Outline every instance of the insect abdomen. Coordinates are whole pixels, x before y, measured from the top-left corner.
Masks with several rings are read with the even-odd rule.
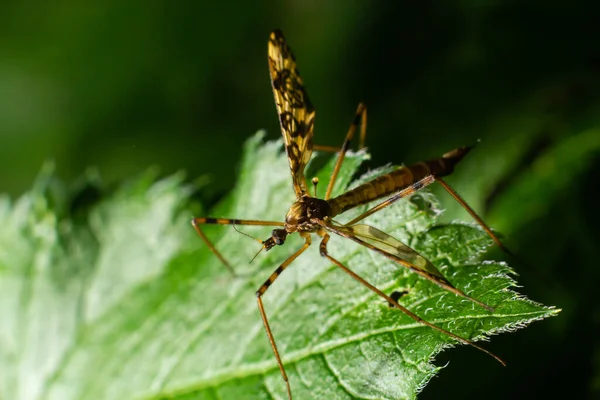
[[[419,163],[409,166],[402,167],[392,172],[376,178],[345,193],[328,201],[332,209],[332,216],[340,214],[350,209],[387,196],[406,188],[429,175],[436,177],[442,177],[452,173],[456,164],[469,152],[472,147],[468,146],[455,149],[445,154],[439,158]]]

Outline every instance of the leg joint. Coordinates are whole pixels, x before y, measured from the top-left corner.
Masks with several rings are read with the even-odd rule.
[[[320,255],[323,257],[326,257],[328,255],[326,245],[326,243],[322,242],[321,241],[319,248]]]

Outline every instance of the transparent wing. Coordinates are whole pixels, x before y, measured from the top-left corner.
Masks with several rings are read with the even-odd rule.
[[[327,224],[326,228],[340,235],[353,240],[383,255],[396,261],[428,279],[444,287],[453,287],[449,281],[447,281],[437,268],[428,260],[412,248],[386,233],[368,225],[362,224],[347,226]]]
[[[311,157],[313,149],[312,136],[313,138],[315,111],[306,93],[303,82],[299,74],[294,56],[289,48],[281,31],[277,30],[270,34],[268,49],[269,66],[272,86],[281,128],[291,172],[294,190],[298,198],[307,193],[307,187],[304,175],[304,169]]]

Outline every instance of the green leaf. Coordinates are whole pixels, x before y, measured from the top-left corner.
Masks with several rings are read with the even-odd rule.
[[[44,170],[33,189],[13,204],[7,198],[0,199],[0,366],[0,399],[285,399],[285,387],[260,320],[254,292],[283,260],[302,245],[302,240],[292,236],[286,242],[248,264],[260,245],[228,227],[207,227],[206,231],[242,277],[233,278],[195,234],[189,224],[188,199],[190,190],[179,175],[155,182],[155,174],[148,173],[91,206],[85,219],[71,217],[64,202],[54,201],[52,173]],[[431,363],[437,353],[455,345],[455,341],[408,318],[320,257],[317,244],[312,246],[282,274],[263,296],[266,308],[296,399],[402,399],[414,397],[441,368]],[[332,237],[328,248],[332,255],[387,293],[407,290],[400,303],[431,322],[466,338],[481,340],[489,335],[523,327],[530,322],[556,314],[559,310],[533,303],[510,289],[515,285],[510,268],[504,263],[479,260],[492,241],[477,227],[465,224],[436,225],[438,201],[425,191],[371,216],[367,222],[397,237],[426,255],[452,283],[468,294],[497,308],[494,314],[452,294],[342,237]],[[210,215],[280,221],[294,200],[287,163],[279,142],[262,143],[262,134],[247,141],[238,184],[229,196]],[[361,152],[349,155],[334,191],[341,193],[367,155]],[[269,236],[269,228],[239,226],[243,232],[264,240]],[[315,174],[320,178],[319,193],[324,193],[333,160]],[[484,354],[475,368],[503,368]],[[386,168],[371,172],[360,181],[384,172]],[[454,353],[476,350],[460,347]]]

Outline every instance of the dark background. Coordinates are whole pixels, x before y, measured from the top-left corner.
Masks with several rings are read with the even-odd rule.
[[[3,1],[0,14],[0,191],[16,196],[28,189],[44,161],[55,159],[59,177],[71,182],[87,167],[96,166],[107,188],[156,164],[165,176],[185,168],[190,179],[209,175],[212,181],[201,197],[210,206],[234,184],[243,141],[263,127],[271,140],[280,136],[268,75],[266,51],[268,33],[281,27],[295,53],[311,98],[317,110],[316,143],[339,146],[359,101],[367,102],[369,121],[367,143],[373,155],[370,166],[425,160],[464,144],[481,143],[448,181],[500,232],[520,260],[508,260],[521,275],[522,291],[533,299],[564,309],[557,317],[516,333],[498,336],[486,346],[509,362],[506,369],[470,350],[441,355],[438,362],[452,364],[428,385],[420,398],[593,398],[600,395],[600,326],[598,249],[600,214],[598,210],[600,111],[600,2],[497,1],[369,1],[231,1],[208,6],[203,2],[129,1],[108,0],[101,2],[75,2]],[[444,195],[447,218],[469,218]],[[490,257],[504,257],[496,250]]]

